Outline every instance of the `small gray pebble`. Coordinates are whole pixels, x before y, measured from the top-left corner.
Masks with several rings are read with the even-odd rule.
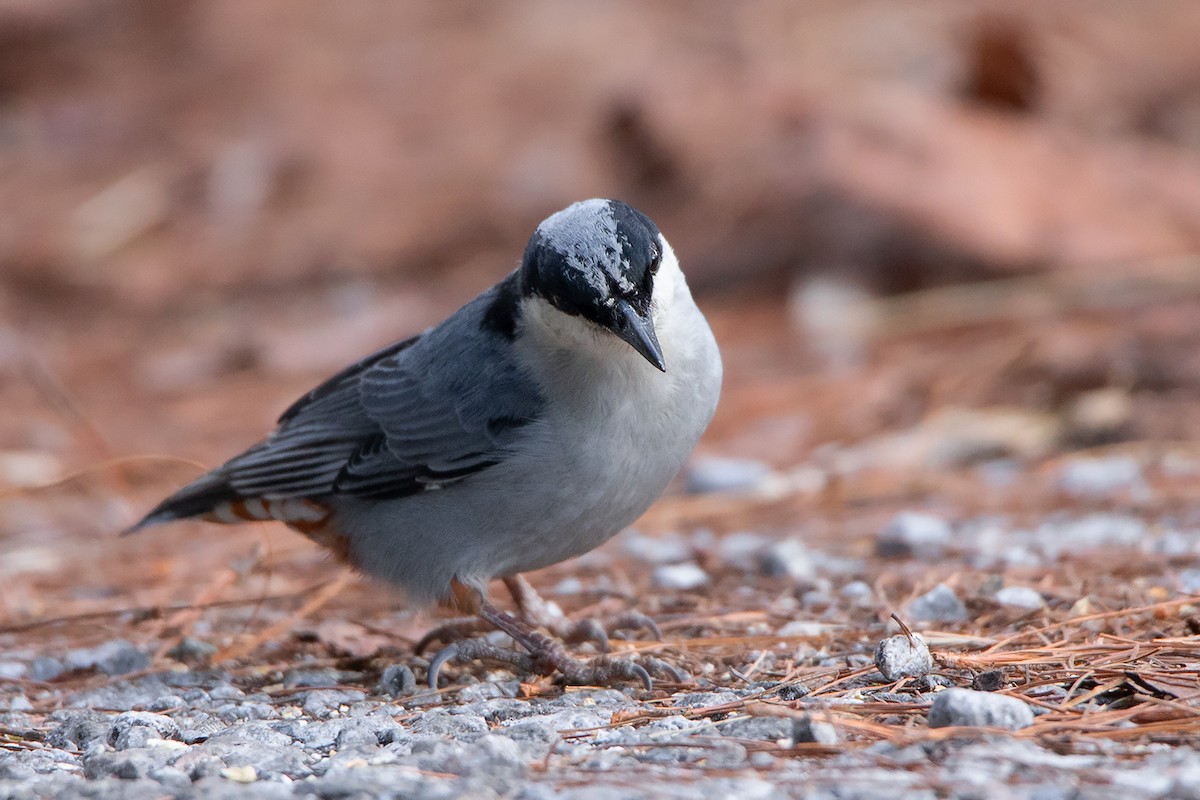
[[[999,590],[994,596],[995,601],[1003,605],[1028,610],[1035,610],[1043,608],[1045,604],[1044,599],[1041,594],[1032,588],[1020,586],[1009,586]]]
[[[211,736],[227,729],[227,725],[217,720],[212,716],[202,712],[193,712],[188,714],[177,716],[176,720],[180,727],[179,740],[187,744],[193,744],[206,740]]]
[[[675,564],[686,561],[693,557],[692,545],[678,533],[653,536],[644,535],[630,529],[621,538],[622,549],[630,556],[644,563],[662,565]]]
[[[776,632],[779,637],[819,637],[827,635],[831,628],[824,623],[808,620],[793,620],[785,624]]]
[[[302,706],[304,713],[316,718],[325,718],[340,710],[341,706],[363,701],[366,696],[364,692],[352,690],[317,689],[302,693]]]
[[[835,745],[841,740],[833,725],[827,722],[814,720],[810,714],[802,717],[792,720],[791,737],[793,743],[815,743],[825,745]]]
[[[412,727],[413,732],[417,734],[446,736],[459,739],[465,736],[476,735],[487,733],[489,729],[487,722],[480,716],[462,714],[456,715],[445,713],[426,713],[416,720]]]
[[[661,565],[654,569],[652,579],[656,587],[665,589],[685,591],[699,588],[709,583],[710,579],[707,573],[696,564],[691,562],[677,564]]]
[[[261,777],[266,778],[283,775],[293,779],[303,778],[313,773],[309,765],[310,755],[294,744],[290,738],[264,727],[259,723],[247,723],[211,736],[208,741],[196,748],[202,752],[217,757],[228,767],[253,766]],[[252,732],[247,728],[256,729]]]
[[[278,717],[278,713],[272,705],[259,702],[243,702],[241,703],[226,703],[219,706],[214,710],[214,714],[223,721],[230,723],[251,720],[274,719]]]
[[[184,707],[186,703],[182,697],[177,695],[162,695],[147,705],[147,710],[153,712],[162,712]]]
[[[379,736],[372,722],[365,719],[359,718],[346,720],[336,736],[335,745],[338,750],[371,748],[380,745]]]
[[[757,533],[742,531],[728,534],[719,538],[716,542],[715,547],[717,555],[720,561],[732,567],[749,571],[755,570],[759,563],[761,554],[767,547],[769,540]]]
[[[977,465],[976,472],[991,488],[1010,488],[1024,472],[1024,466],[1018,461],[1014,459],[996,458],[984,462]]]
[[[694,457],[685,471],[684,480],[684,491],[690,494],[701,494],[725,491],[746,491],[754,488],[771,474],[771,468],[762,462],[750,459],[719,457]]]
[[[904,692],[876,692],[871,695],[871,701],[876,702],[897,703],[906,704],[916,702],[916,698],[913,694]]]
[[[996,669],[982,672],[974,676],[971,688],[977,691],[993,692],[998,690],[1003,687],[1004,679],[1004,673],[1000,670]]]
[[[244,692],[237,688],[229,684],[222,684],[213,687],[208,690],[209,697],[214,700],[236,700],[244,697]]]
[[[457,698],[463,705],[482,704],[498,699],[510,699],[515,697],[519,691],[519,681],[487,681],[465,686],[458,693]],[[485,714],[481,708],[478,713]]]
[[[557,800],[567,796],[551,786],[544,783],[527,783],[522,785],[516,795],[514,795],[513,800]],[[608,797],[603,798],[597,797],[597,800],[608,800]],[[583,795],[576,795],[582,799],[583,800]]]
[[[926,560],[934,560],[940,558],[952,541],[952,530],[947,522],[938,517],[928,514],[906,511],[898,514],[881,530],[876,539],[876,553],[883,557],[910,557]]]
[[[136,780],[148,777],[153,770],[166,766],[166,761],[172,754],[156,748],[139,748],[118,752],[102,750],[90,751],[83,756],[82,761],[85,777],[94,780],[110,776],[124,780]]]
[[[535,714],[537,709],[529,703],[509,697],[499,697],[499,698],[482,701],[472,704],[468,713],[475,713],[481,716],[490,723],[502,722],[526,717]]]
[[[482,734],[474,739],[468,746],[459,741],[439,741],[426,751],[418,761],[419,768],[452,773],[463,776],[486,774],[492,780],[522,776],[526,769],[526,755],[521,745],[514,740],[495,734]]]
[[[393,698],[409,696],[415,692],[417,687],[416,678],[411,668],[405,664],[394,664],[387,667],[383,672],[378,687],[380,693]]]
[[[722,725],[718,729],[721,735],[734,738],[775,742],[789,737],[792,729],[791,720],[781,717],[767,717],[751,717],[744,719],[738,719]]]
[[[273,726],[272,729],[293,739],[305,748],[313,750],[327,750],[333,747],[338,733],[344,720],[340,719],[313,721],[301,718]]]
[[[1178,587],[1180,592],[1188,594],[1200,594],[1200,569],[1185,569],[1180,572],[1178,578]]]
[[[812,690],[803,683],[792,683],[782,686],[777,693],[780,698],[785,701],[793,701],[798,700],[808,695]]]
[[[578,577],[570,576],[563,579],[557,583],[552,591],[552,595],[576,595],[582,593],[585,589],[584,583]]]
[[[725,741],[710,749],[704,760],[706,768],[714,770],[733,770],[742,767],[747,760],[747,748],[741,743],[734,741]]]
[[[107,736],[107,742],[118,750],[123,750],[135,747],[144,747],[149,739],[173,739],[178,737],[179,729],[174,720],[167,716],[148,712],[127,711],[119,714],[114,718]]]
[[[1076,519],[1051,518],[1037,526],[1033,534],[1038,548],[1051,559],[1083,551],[1110,548],[1136,548],[1143,545],[1150,537],[1150,529],[1146,521],[1130,513],[1091,513]]]
[[[966,607],[962,601],[946,584],[940,583],[928,592],[915,599],[908,605],[907,614],[915,620],[930,622],[948,622],[965,620],[968,616]]]
[[[147,668],[151,662],[150,656],[125,639],[115,639],[90,648],[83,648],[71,651],[67,655],[65,661],[68,669],[96,669],[108,675],[120,675]]]
[[[827,608],[835,603],[834,598],[827,592],[815,589],[804,592],[801,596],[800,601],[803,608],[807,610],[823,608]]]
[[[948,677],[935,673],[931,673],[926,675],[919,681],[918,685],[922,691],[931,691],[936,689],[949,687],[953,685],[953,681]]]
[[[210,702],[211,698],[208,692],[203,689],[197,688],[191,688],[182,692],[181,696],[187,703],[197,705],[205,705]]]
[[[887,638],[879,642],[874,653],[874,663],[887,681],[896,681],[906,677],[920,678],[929,673],[933,666],[932,658],[928,647],[920,636],[916,634],[909,636],[899,634]]]
[[[1100,497],[1113,494],[1126,489],[1137,489],[1146,487],[1142,469],[1138,461],[1128,456],[1114,456],[1101,458],[1079,458],[1071,460],[1062,467],[1058,482],[1061,489],[1068,494],[1078,497]]]
[[[336,669],[328,668],[298,668],[287,671],[283,677],[282,683],[285,688],[308,687],[318,687],[322,688],[337,686],[340,681],[340,675]]]
[[[568,730],[578,730],[603,727],[611,721],[611,713],[607,713],[597,708],[561,708],[554,713],[534,715],[523,720],[544,726],[548,730],[554,732],[557,738],[558,733]]]
[[[94,741],[106,741],[111,727],[111,717],[100,712],[87,710],[83,711],[57,711],[51,714],[46,721],[59,723],[46,737],[47,743],[54,747],[84,749]]]
[[[293,743],[292,738],[261,722],[250,722],[226,728],[211,735],[205,745],[220,746],[248,743],[260,744],[275,748],[290,747]]]
[[[192,780],[188,773],[172,765],[153,768],[147,776],[165,787],[169,787],[175,792],[180,792],[191,787]]]
[[[184,664],[199,664],[206,663],[211,656],[217,652],[216,646],[204,641],[191,637],[185,637],[165,654],[169,657]]]
[[[595,708],[624,709],[629,706],[629,698],[621,691],[613,689],[593,689],[585,691],[573,692],[562,696],[553,702],[553,708],[572,708],[588,710]]]
[[[1017,730],[1031,725],[1035,717],[1028,705],[1021,700],[1010,696],[961,688],[948,688],[936,694],[928,714],[928,725],[933,728],[954,726],[995,727],[1011,730]]]
[[[24,678],[29,671],[29,666],[22,662],[16,661],[2,661],[0,664],[0,679],[11,680],[18,680]]]
[[[1077,788],[1051,785],[1033,787],[1027,796],[1027,800],[1077,800],[1081,797]]]
[[[539,749],[540,751],[537,757],[543,756],[550,746],[559,741],[561,737],[555,728],[540,720],[534,719],[525,719],[499,728],[497,732],[514,740],[526,747]]]
[[[697,748],[668,745],[654,748],[643,752],[634,752],[634,758],[643,764],[663,765],[668,767],[694,764],[702,759],[707,760],[708,752],[698,752]]]
[[[34,707],[24,693],[15,694],[8,703],[8,710],[12,712],[24,712],[33,710]]]
[[[840,596],[857,606],[871,606],[875,601],[874,591],[871,586],[863,581],[851,581],[843,586],[839,591]]]
[[[718,692],[693,692],[676,695],[673,699],[673,705],[682,708],[705,708],[728,704],[736,704],[741,698],[733,691],[720,691]]]
[[[789,538],[770,544],[760,556],[759,569],[764,576],[786,578],[798,583],[810,583],[816,578],[816,569],[810,551],[798,538]]]
[[[46,656],[35,658],[30,667],[30,678],[35,681],[46,682],[52,681],[63,673],[66,669],[63,663],[57,659]]]

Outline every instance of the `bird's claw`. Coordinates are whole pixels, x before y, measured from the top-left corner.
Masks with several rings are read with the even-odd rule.
[[[609,627],[610,631],[632,631],[643,630],[650,634],[655,641],[663,641],[661,629],[651,617],[638,610],[629,610],[615,618]]]
[[[610,643],[607,631],[598,621],[592,618],[586,618],[575,623],[560,633],[560,639],[569,644],[578,644],[591,641],[599,652],[606,653],[610,651]]]
[[[482,639],[468,639],[452,643],[443,648],[431,659],[428,669],[428,686],[436,691],[441,668],[450,661],[463,662],[481,659],[497,661],[511,666],[519,672],[528,673],[535,672],[535,657],[514,649],[500,647]]]
[[[570,656],[559,644],[543,638],[537,645],[534,652],[526,653],[515,649],[500,647],[482,639],[463,640],[446,646],[433,657],[428,668],[429,687],[436,690],[441,669],[448,662],[466,662],[476,660],[488,660],[502,663],[522,674],[550,675],[558,672],[564,685],[610,687],[623,682],[639,682],[647,692],[653,689],[652,672],[679,683],[688,682],[689,676],[684,672],[654,656],[642,656],[638,661],[604,655],[585,661]]]
[[[487,631],[491,629],[484,621],[476,617],[466,617],[450,620],[428,631],[414,646],[414,654],[420,655],[432,644],[439,641],[448,643],[466,639],[470,635]]]
[[[586,662],[570,659],[568,664],[560,664],[559,669],[565,685],[594,686],[610,686],[621,681],[639,681],[647,692],[653,690],[653,679],[644,667],[630,659],[618,658],[603,655]]]
[[[690,674],[668,662],[651,655],[643,655],[639,659],[649,672],[660,677],[664,677],[675,683],[684,684],[693,682]]]

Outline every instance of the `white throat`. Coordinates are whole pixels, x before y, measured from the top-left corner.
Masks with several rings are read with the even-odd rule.
[[[536,352],[559,353],[565,358],[590,359],[612,359],[614,354],[626,351],[637,360],[643,360],[631,347],[609,331],[581,317],[563,313],[543,298],[535,295],[522,300],[521,319],[522,334],[538,344]],[[671,338],[680,335],[676,328],[677,308],[681,303],[691,306],[693,303],[677,258],[669,244],[660,235],[659,240],[663,253],[660,267],[655,277],[651,306],[653,322],[659,340],[666,351],[671,349]],[[647,368],[656,369],[647,363]],[[669,360],[666,368],[670,371]]]

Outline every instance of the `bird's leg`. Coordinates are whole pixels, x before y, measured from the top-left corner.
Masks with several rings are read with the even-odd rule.
[[[557,604],[547,601],[521,575],[502,579],[517,608],[518,618],[533,627],[542,627],[564,641],[573,644],[592,640],[600,652],[609,652],[608,636],[602,627],[593,620],[585,620],[575,625],[569,622]],[[428,631],[414,647],[414,652],[420,656],[432,642],[439,641],[448,643],[465,639],[472,635],[484,633],[495,628],[477,614],[483,597],[472,597],[469,589],[456,580],[451,585],[451,592],[445,604],[456,609],[471,610],[474,615],[452,619]]]
[[[558,670],[567,685],[595,685],[608,686],[620,681],[637,680],[648,690],[653,688],[649,670],[677,682],[686,682],[689,675],[653,656],[641,656],[639,664],[631,660],[602,655],[585,662],[571,657],[562,644],[541,633],[529,622],[506,613],[485,602],[479,591],[456,580],[451,584],[451,601],[457,608],[475,612],[476,620],[470,625],[461,625],[457,630],[489,627],[506,634],[526,652],[500,647],[482,639],[465,639],[451,643],[436,654],[429,664],[429,686],[436,689],[439,670],[448,661],[492,660],[508,664],[519,672],[549,675]],[[596,630],[603,632],[597,622],[586,628],[568,623],[561,611],[541,598],[523,578],[504,580],[519,607],[560,621],[546,625],[551,629],[558,628],[570,634],[582,630],[590,634]],[[453,626],[468,620],[458,620],[439,627],[425,636],[417,646],[417,653]]]
[[[436,689],[439,670],[449,660],[461,661],[479,658],[504,662],[522,671],[543,675],[559,672],[567,685],[590,685],[609,686],[621,681],[637,680],[648,690],[652,689],[653,682],[645,667],[631,660],[603,655],[585,662],[576,659],[568,654],[562,644],[551,639],[520,620],[484,602],[478,612],[480,618],[496,629],[502,631],[527,651],[528,655],[496,646],[482,640],[466,640],[450,644],[436,655],[429,665],[429,686]],[[649,659],[650,666],[657,671],[663,671],[676,680],[687,677],[657,659]]]
[[[502,579],[517,606],[521,619],[531,625],[545,628],[558,638],[569,644],[592,642],[600,653],[607,653],[611,650],[607,630],[596,620],[591,618],[575,621],[569,620],[555,603],[546,601],[522,575],[514,575]],[[609,630],[644,630],[650,633],[655,640],[662,641],[661,631],[651,618],[638,611],[629,611],[617,617],[609,626]]]
[[[450,620],[428,631],[414,646],[414,654],[421,655],[434,641],[452,642],[488,631],[492,628],[477,615],[483,601],[483,596],[479,589],[454,578],[450,584],[448,594],[440,601],[443,607],[471,615]]]
[[[545,600],[522,575],[514,575],[502,579],[517,608],[517,617],[531,627],[542,628],[567,644],[593,643],[598,652],[606,653],[611,651],[608,633],[601,623],[591,618],[575,621],[569,620],[556,603]],[[477,615],[452,619],[430,630],[414,647],[414,652],[419,655],[435,642],[448,642],[459,641],[494,628]],[[662,641],[661,631],[651,618],[639,611],[627,611],[614,619],[609,625],[608,630],[646,630],[655,640]],[[452,587],[450,606],[465,610],[478,607],[479,599],[468,596],[470,591],[460,584]]]
[[[530,626],[542,627],[565,643],[574,644],[591,641],[600,653],[607,653],[611,649],[607,633],[597,621],[591,618],[573,622],[567,618],[557,604],[544,599],[522,575],[514,575],[502,579],[517,607],[519,618]]]

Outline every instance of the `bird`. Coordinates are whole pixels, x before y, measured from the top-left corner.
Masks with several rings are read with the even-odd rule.
[[[435,327],[370,354],[322,382],[286,409],[268,437],[167,497],[125,533],[191,517],[225,524],[276,519],[322,545],[347,565],[401,589],[414,605],[442,602],[506,633],[526,651],[502,651],[484,640],[450,643],[429,664],[431,687],[443,663],[496,657],[547,675],[558,669],[567,681],[595,685],[630,679],[653,685],[645,666],[601,655],[586,664],[569,657],[561,645],[488,601],[488,583],[499,577],[517,594],[520,575],[594,550],[640,517],[678,474],[715,413],[722,385],[722,362],[716,339],[690,291],[674,251],[651,218],[623,201],[597,198],[573,203],[538,224],[516,269]]]

